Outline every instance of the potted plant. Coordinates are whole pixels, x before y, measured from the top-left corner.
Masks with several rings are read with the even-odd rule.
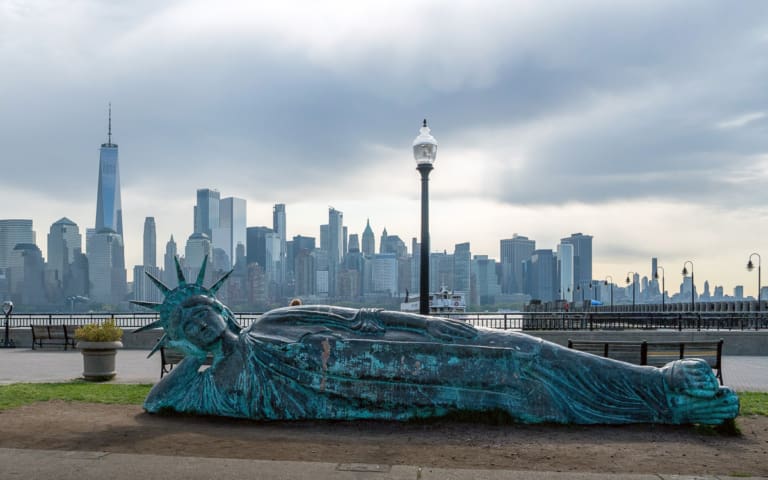
[[[112,379],[116,375],[115,360],[117,349],[123,346],[121,340],[123,333],[122,329],[116,326],[113,317],[101,324],[87,324],[75,330],[76,347],[82,352],[84,364],[83,378],[89,381],[104,381]]]

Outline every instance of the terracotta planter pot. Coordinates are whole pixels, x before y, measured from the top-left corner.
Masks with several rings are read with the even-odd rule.
[[[83,375],[84,379],[90,381],[105,381],[114,378],[116,374],[115,364],[116,351],[124,345],[120,341],[106,342],[95,342],[79,341],[76,346],[82,352],[84,368]]]

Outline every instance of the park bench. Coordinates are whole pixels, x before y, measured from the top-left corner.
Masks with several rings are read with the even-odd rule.
[[[185,358],[185,354],[177,349],[171,348],[161,347],[160,350],[161,366],[160,379],[166,374],[170,373],[174,366],[179,363]],[[208,366],[212,365],[212,355],[209,354],[203,364],[204,365]]]
[[[703,341],[644,341],[640,342],[628,341],[568,340],[568,348],[574,349],[604,357],[641,365],[661,367],[672,361],[687,358],[698,358],[704,360],[715,372],[720,384],[723,385],[722,362],[722,354],[723,340]]]
[[[80,326],[66,325],[31,325],[32,333],[32,349],[34,350],[36,346],[42,348],[46,345],[52,345],[63,346],[65,351],[69,347],[75,348],[75,343],[74,332]]]

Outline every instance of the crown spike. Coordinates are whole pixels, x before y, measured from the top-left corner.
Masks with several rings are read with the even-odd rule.
[[[234,271],[234,269],[232,269],[219,279],[209,290],[211,293],[215,295],[216,293],[227,279]]]
[[[131,300],[130,303],[137,305],[154,310],[154,311],[158,311],[162,308],[162,303],[151,302],[143,301],[139,301]]]
[[[179,260],[178,255],[174,257],[174,261],[176,269],[178,283],[179,287],[186,285],[186,279],[182,270]]]
[[[157,286],[164,295],[166,295],[172,290],[169,288],[153,275],[149,272],[145,271],[145,275]]]
[[[202,287],[206,271],[208,259],[208,255],[205,255],[196,280],[195,285]]]
[[[166,345],[168,337],[167,334],[163,334],[163,335],[158,341],[149,353],[147,357],[148,358],[149,358],[161,348]]]
[[[134,330],[133,334],[138,333],[147,330],[149,330],[160,327],[164,327],[164,321],[160,320],[157,320],[135,330]]]

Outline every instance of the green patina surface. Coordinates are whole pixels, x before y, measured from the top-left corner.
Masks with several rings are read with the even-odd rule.
[[[158,344],[172,346],[186,352],[187,357],[152,389],[143,404],[149,412],[173,411],[258,419],[385,419],[404,420],[468,412],[504,412],[516,421],[528,423],[547,422],[591,424],[632,423],[696,423],[717,425],[734,418],[739,412],[738,396],[729,388],[720,386],[706,362],[691,359],[673,362],[661,369],[632,365],[575,351],[520,333],[476,328],[460,321],[403,313],[319,305],[282,308],[266,313],[241,332],[231,311],[214,297],[228,275],[207,289],[202,286],[207,258],[195,282],[188,285],[177,262],[178,287],[172,290],[150,275],[165,295],[164,303],[134,302],[159,312],[161,319],[145,328],[163,327],[165,333]],[[211,368],[200,370],[204,357],[211,352],[214,358]]]

